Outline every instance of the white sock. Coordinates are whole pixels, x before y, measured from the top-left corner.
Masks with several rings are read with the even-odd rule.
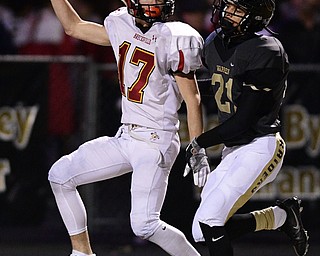
[[[275,225],[274,229],[277,229],[282,226],[285,222],[287,217],[287,213],[281,208],[277,206],[273,207],[271,208],[273,208],[274,216],[274,225]]]
[[[91,254],[89,255],[76,250],[72,250],[72,254],[69,256],[96,256],[96,254]]]

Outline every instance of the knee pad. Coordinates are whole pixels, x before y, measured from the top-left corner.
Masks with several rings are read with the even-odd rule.
[[[224,226],[229,214],[232,209],[232,206],[230,202],[229,189],[224,191],[220,189],[216,189],[211,195],[203,200],[200,205],[196,213],[195,217],[195,221],[197,221],[208,225],[209,226]]]
[[[51,183],[52,182],[60,184],[64,184],[65,183],[71,178],[69,172],[68,172],[70,164],[70,161],[67,156],[63,156],[63,157],[53,164],[49,171],[48,175],[48,179]]]
[[[131,227],[135,235],[141,238],[142,239],[148,239],[155,231],[161,224],[161,222],[159,218],[149,219],[148,220],[147,215],[143,214],[137,215],[132,215],[131,213],[130,217]]]

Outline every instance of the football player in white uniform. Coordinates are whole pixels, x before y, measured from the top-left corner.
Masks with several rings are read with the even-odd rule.
[[[203,38],[189,25],[179,22],[165,22],[174,12],[174,0],[124,0],[125,6],[111,13],[106,18],[103,25],[82,20],[67,0],[51,0],[53,7],[67,34],[78,39],[104,46],[112,46],[117,62],[120,87],[122,95],[122,124],[115,137],[101,137],[85,143],[72,153],[61,158],[53,165],[49,172],[49,180],[62,218],[70,236],[73,250],[72,255],[93,255],[89,240],[85,208],[77,190],[77,186],[111,178],[132,172],[131,193],[131,210],[130,217],[132,230],[137,236],[155,243],[170,255],[200,255],[187,240],[183,233],[160,219],[160,213],[166,192],[170,170],[180,149],[180,141],[177,132],[179,128],[178,111],[183,100],[186,104],[190,139],[200,135],[203,130],[199,91],[195,78],[195,71],[201,67],[201,53],[203,46]],[[210,170],[204,150],[192,157],[197,158],[198,170],[194,175],[196,185],[202,187]]]

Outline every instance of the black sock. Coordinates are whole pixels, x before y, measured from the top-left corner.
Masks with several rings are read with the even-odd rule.
[[[249,213],[245,214],[236,214],[231,217],[227,222],[225,225],[225,229],[231,241],[236,238],[248,233],[254,232],[256,228],[256,223],[255,219],[253,215]]]
[[[206,244],[209,250],[210,256],[233,256],[233,249],[231,244],[227,233],[224,226],[215,226],[211,227],[205,224],[201,223],[200,222],[200,226],[205,239]]]

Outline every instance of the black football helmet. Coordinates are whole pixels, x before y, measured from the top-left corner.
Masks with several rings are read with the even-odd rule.
[[[254,33],[260,31],[265,28],[267,29],[268,24],[273,16],[275,8],[275,0],[214,0],[213,5],[212,21],[216,27],[221,27],[223,33],[226,37],[231,39],[237,37]],[[227,4],[232,4],[244,11],[246,14],[242,18],[238,25],[239,26],[234,27],[230,21],[230,20],[226,18],[226,8]],[[233,12],[232,15],[236,15]]]
[[[175,0],[156,0],[156,4],[142,4],[141,5],[140,0],[122,0],[125,4],[127,7],[129,14],[130,14],[136,18],[142,19],[143,20],[149,23],[160,22],[165,22],[169,17],[170,16],[174,14],[175,2]]]

